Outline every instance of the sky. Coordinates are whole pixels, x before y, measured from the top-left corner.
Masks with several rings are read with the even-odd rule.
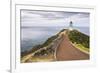
[[[48,27],[52,26],[50,27],[57,26],[57,27],[64,26],[69,26],[69,22],[72,21],[73,21],[73,26],[84,27],[89,27],[90,23],[89,22],[90,18],[90,14],[89,13],[79,12],[71,12],[57,11],[42,11],[28,10],[21,10],[21,27],[27,27],[42,26],[50,26]]]

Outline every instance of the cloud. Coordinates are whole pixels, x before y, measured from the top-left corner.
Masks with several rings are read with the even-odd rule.
[[[89,26],[89,13],[77,12],[63,12],[57,11],[59,12],[49,11],[39,11],[25,10],[21,10],[21,26],[68,26],[69,21],[72,20],[76,25],[77,23],[77,27],[78,25],[81,26]],[[87,25],[82,25],[85,24]]]

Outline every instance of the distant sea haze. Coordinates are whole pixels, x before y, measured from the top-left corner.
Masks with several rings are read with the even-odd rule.
[[[38,45],[43,43],[50,37],[56,34],[63,29],[67,29],[69,27],[45,27],[41,26],[43,27],[21,27],[21,52],[25,52],[24,51],[32,49],[33,46]],[[87,35],[89,35],[89,27],[74,27],[74,28]]]

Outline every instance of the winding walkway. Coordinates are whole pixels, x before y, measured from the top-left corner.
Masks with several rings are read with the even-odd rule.
[[[56,56],[57,61],[71,60],[84,60],[89,59],[89,54],[87,54],[81,51],[72,45],[68,37],[65,33],[62,33],[62,42],[61,40],[60,44],[57,49]]]

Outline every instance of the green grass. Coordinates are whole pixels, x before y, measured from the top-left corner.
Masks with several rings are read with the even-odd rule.
[[[74,31],[70,31],[69,35],[69,39],[70,39],[72,43],[80,44],[85,47],[88,48],[89,48],[89,44],[90,46],[89,41],[90,41],[89,36],[82,33],[76,30],[72,30]]]
[[[46,40],[41,46],[42,47],[40,48],[45,47],[52,43],[58,36],[59,35],[55,35],[51,37]]]
[[[53,61],[54,59],[54,58],[53,54],[48,54],[50,55],[42,56],[34,56],[30,58],[30,59],[25,62],[25,63],[32,62],[44,62]]]
[[[89,49],[90,51],[89,47],[90,48],[89,40],[90,42],[89,37],[90,36],[83,34],[83,33],[76,30],[72,30],[74,31],[70,31],[68,35],[70,40],[73,44],[73,45],[79,49],[84,52],[89,53]]]
[[[82,51],[87,52],[89,53],[90,49],[85,47],[80,44],[74,44],[75,46],[76,47]]]

